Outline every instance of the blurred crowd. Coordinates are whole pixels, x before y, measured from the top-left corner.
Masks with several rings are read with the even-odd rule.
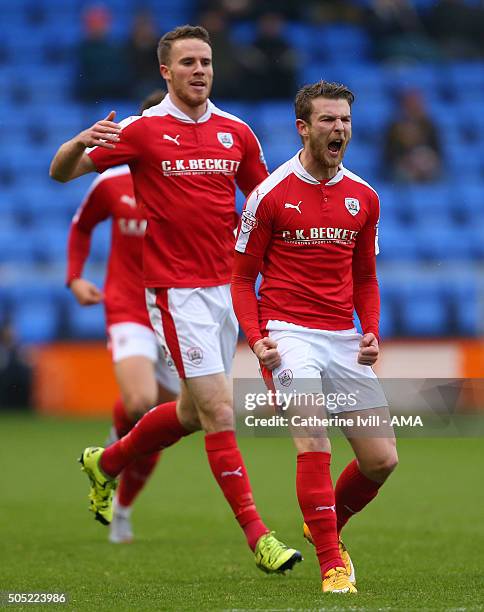
[[[484,4],[466,0],[440,0],[425,11],[419,11],[411,0],[372,0],[366,4],[344,0],[337,2],[330,0],[306,0],[300,3],[293,0],[200,0],[192,21],[204,26],[210,31],[217,74],[214,92],[215,97],[245,100],[260,100],[292,98],[297,84],[297,73],[302,61],[285,30],[287,23],[305,23],[313,26],[346,23],[362,27],[368,34],[372,45],[372,59],[381,62],[397,62],[404,63],[484,58],[484,38],[480,35],[484,19]],[[101,3],[86,9],[83,15],[84,37],[79,50],[79,99],[96,102],[100,97],[129,98],[137,101],[160,83],[156,57],[156,46],[161,31],[153,14],[145,10],[135,14],[128,38],[120,41],[113,36],[113,22],[117,16]],[[243,44],[234,37],[234,29],[249,22],[256,25],[253,39]]]
[[[368,2],[319,0],[199,0],[192,21],[204,26],[211,36],[216,77],[213,92],[214,99],[250,101],[292,99],[299,85],[298,79],[304,59],[287,34],[287,24],[306,24],[314,27],[335,24],[348,24],[362,28],[371,44],[368,60],[380,63],[409,64],[455,60],[484,59],[484,40],[479,30],[484,20],[484,3],[467,0],[440,0],[420,10],[421,4],[407,0],[372,0]],[[109,98],[138,101],[161,84],[156,56],[156,47],[160,33],[160,24],[151,13],[145,10],[135,14],[128,37],[122,40],[113,35],[113,25],[116,15],[103,5],[93,5],[85,10],[83,17],[84,36],[79,49],[79,77],[76,88],[78,98],[87,103]],[[423,98],[418,91],[402,92],[393,120],[388,125],[384,139],[385,173],[388,179],[409,182],[426,182],[437,180],[441,175],[441,149],[436,128],[426,110]]]

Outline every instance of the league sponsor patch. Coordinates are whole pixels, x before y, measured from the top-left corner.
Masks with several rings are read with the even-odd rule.
[[[353,216],[354,216],[359,212],[360,208],[360,204],[358,199],[354,198],[345,198],[345,205],[349,213]]]
[[[227,148],[231,148],[234,145],[233,136],[231,133],[218,132],[217,135],[219,141],[223,146]]]
[[[241,217],[241,232],[245,234],[250,232],[258,226],[258,221],[254,214],[250,211],[244,210]]]
[[[201,364],[203,360],[203,350],[199,347],[192,347],[187,350],[187,355],[189,360],[193,365],[197,366]]]
[[[278,374],[278,378],[281,384],[282,385],[286,387],[291,385],[293,380],[293,375],[292,370],[288,369],[284,370]]]

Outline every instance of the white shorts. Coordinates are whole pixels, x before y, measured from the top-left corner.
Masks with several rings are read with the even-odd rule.
[[[388,406],[384,392],[372,368],[358,363],[357,358],[361,336],[355,329],[339,331],[329,331],[310,329],[298,325],[277,321],[269,321],[266,327],[269,332],[269,336],[277,342],[282,361],[281,366],[270,372],[264,368],[263,375],[267,383],[272,383],[275,389],[287,394],[292,392],[301,393],[321,394],[332,399],[326,405],[327,412],[333,414]]]
[[[238,323],[233,311],[229,285],[195,288],[146,289],[147,306],[152,326],[163,349],[169,360],[173,361],[180,377],[184,379],[225,372],[230,375],[238,337]]]
[[[158,346],[155,334],[153,330],[142,324],[131,322],[124,322],[111,325],[108,328],[108,347],[112,353],[113,362],[116,363],[129,357],[138,356],[145,356],[155,364],[155,375],[159,384],[172,393],[178,394],[180,390],[179,380],[176,371],[164,357]]]

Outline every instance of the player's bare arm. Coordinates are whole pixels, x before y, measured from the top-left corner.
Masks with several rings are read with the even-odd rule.
[[[86,148],[97,146],[113,150],[120,139],[119,135],[121,131],[120,125],[114,122],[115,111],[111,111],[106,118],[97,122],[89,128],[81,132],[76,136],[62,145],[56,153],[51,163],[49,174],[55,180],[61,182],[67,182],[85,174],[96,171],[95,165],[85,152]]]
[[[76,278],[70,282],[69,286],[77,301],[82,306],[86,306],[98,304],[103,300],[103,293],[94,283],[82,278]]]
[[[375,364],[379,356],[379,345],[378,340],[373,333],[365,333],[360,343],[360,347],[357,360],[359,364],[371,366]]]

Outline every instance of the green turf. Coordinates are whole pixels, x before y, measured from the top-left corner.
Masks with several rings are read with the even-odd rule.
[[[107,529],[94,521],[87,510],[87,480],[74,460],[83,446],[102,442],[108,423],[41,419],[32,417],[0,416],[1,501],[0,506],[0,591],[66,591],[71,599],[67,606],[51,606],[47,609],[103,610],[167,610],[171,611],[214,610],[482,610],[484,599],[484,443],[483,439],[401,440],[399,447],[401,464],[381,494],[347,529],[344,538],[357,567],[359,593],[355,596],[321,595],[318,569],[313,550],[302,538],[300,517],[294,490],[295,460],[290,441],[282,439],[242,439],[241,443],[262,515],[281,538],[302,550],[306,561],[287,577],[267,576],[257,571],[240,532],[208,469],[203,450],[203,438],[198,434],[167,451],[149,487],[140,499],[134,515],[136,542],[127,546],[113,546],[106,541]],[[334,443],[335,473],[350,459],[350,453],[343,440]],[[36,608],[16,605],[11,610]]]

